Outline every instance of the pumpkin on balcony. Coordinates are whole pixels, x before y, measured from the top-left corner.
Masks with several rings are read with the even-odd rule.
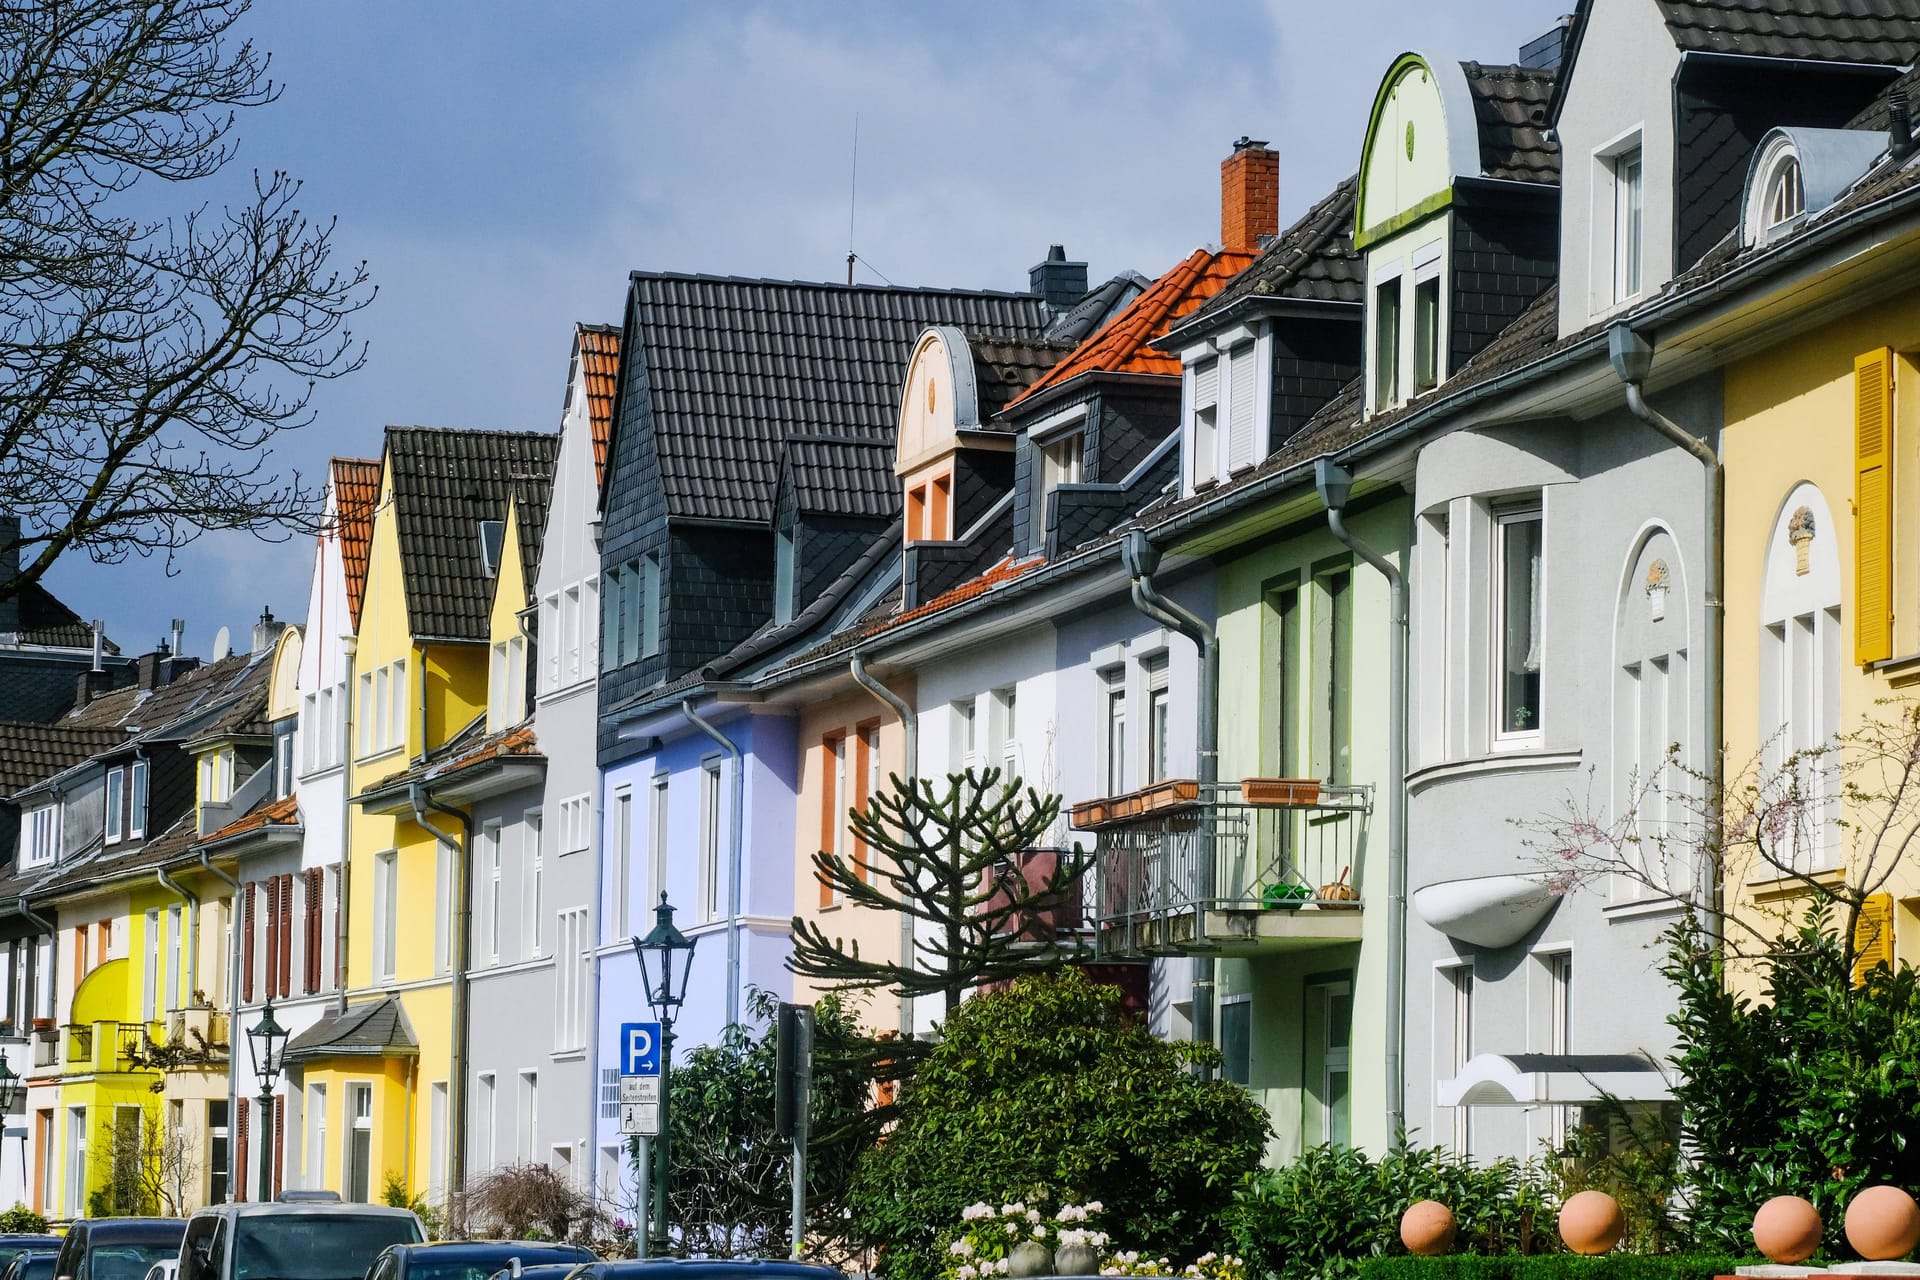
[[[1346,881],[1351,867],[1342,867],[1342,869],[1335,881],[1320,886],[1318,897],[1323,909],[1356,909],[1359,905],[1357,890]]]

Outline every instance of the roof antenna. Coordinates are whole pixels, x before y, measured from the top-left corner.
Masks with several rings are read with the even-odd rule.
[[[847,274],[847,283],[850,287],[854,282],[854,268],[857,257],[854,248],[854,221],[857,190],[858,115],[857,110],[853,122],[852,156],[850,170],[849,237],[849,246],[846,260]]]

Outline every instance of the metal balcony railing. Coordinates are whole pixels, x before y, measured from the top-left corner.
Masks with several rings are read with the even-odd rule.
[[[1064,869],[1070,873],[1075,861],[1090,862],[1090,855],[1072,848],[1048,847],[1031,849],[1015,855],[997,872],[995,890],[983,906],[988,916],[999,917],[996,936],[1012,935],[1019,941],[1042,946],[1051,944],[1071,953],[1091,948],[1092,867],[1076,880],[1050,893],[1046,889]],[[1026,898],[1025,906],[1015,911],[1012,907]]]
[[[158,1024],[104,1020],[88,1024],[73,1024],[66,1026],[63,1065],[68,1074],[128,1072],[160,1069],[151,1061],[151,1050],[157,1033],[164,1033]]]
[[[1359,874],[1371,808],[1371,788],[1278,779],[1249,779],[1239,783],[1168,782],[1145,791],[1075,806],[1075,825],[1094,829],[1097,838],[1092,915],[1101,954],[1119,956],[1212,950],[1231,943],[1250,949],[1302,935],[1333,940],[1356,931],[1366,889]]]

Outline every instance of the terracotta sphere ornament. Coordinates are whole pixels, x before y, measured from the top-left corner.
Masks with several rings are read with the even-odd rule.
[[[1425,1198],[1410,1205],[1401,1218],[1399,1228],[1400,1239],[1411,1254],[1418,1256],[1441,1256],[1450,1251],[1457,1233],[1457,1222],[1451,1208],[1437,1201]]]
[[[1847,1242],[1865,1259],[1871,1261],[1890,1261],[1904,1258],[1920,1244],[1920,1207],[1906,1191],[1890,1185],[1879,1185],[1864,1189],[1856,1195],[1846,1209],[1844,1227]]]
[[[1823,1232],[1823,1223],[1815,1206],[1801,1196],[1781,1195],[1767,1200],[1755,1214],[1751,1232],[1756,1248],[1771,1262],[1784,1265],[1797,1264],[1812,1256],[1819,1248]]]
[[[1559,1232],[1564,1243],[1573,1253],[1592,1256],[1605,1253],[1616,1245],[1624,1235],[1626,1226],[1623,1213],[1617,1201],[1609,1194],[1595,1190],[1586,1190],[1569,1197],[1562,1205],[1558,1220]]]

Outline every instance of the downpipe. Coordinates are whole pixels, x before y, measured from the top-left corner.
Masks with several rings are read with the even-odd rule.
[[[227,1167],[228,1171],[228,1203],[236,1203],[246,1176],[245,1171],[238,1168],[235,1161],[238,1127],[238,1057],[235,1051],[241,1013],[240,882],[213,865],[208,852],[203,849],[198,852],[199,865],[204,872],[228,886],[231,891],[229,917],[229,954],[228,1105]]]
[[[880,702],[892,709],[901,722],[903,733],[903,777],[911,786],[918,777],[918,730],[917,715],[907,703],[870,673],[860,652],[856,647],[850,660],[850,673],[854,681]],[[900,952],[902,966],[912,966],[915,958],[914,917],[903,911],[900,922]],[[911,1039],[914,1029],[914,997],[904,993],[900,996],[898,1036],[903,1040]]]
[[[456,901],[449,959],[453,978],[453,1059],[450,1070],[448,1105],[450,1133],[448,1183],[450,1197],[464,1194],[467,1148],[465,1117],[465,1084],[470,1051],[470,1011],[469,946],[471,927],[471,887],[468,854],[473,826],[469,814],[435,803],[427,786],[417,781],[409,784],[408,795],[416,824],[451,854],[453,885]],[[427,819],[429,811],[451,818],[460,824],[461,836],[457,839]],[[414,1123],[410,1080],[408,1118],[409,1144]]]
[[[1328,527],[1333,536],[1386,579],[1390,591],[1388,761],[1388,810],[1387,1041],[1385,1060],[1389,1132],[1396,1137],[1405,1131],[1406,922],[1407,918],[1407,749],[1409,622],[1409,591],[1405,575],[1398,565],[1353,533],[1345,523],[1345,510],[1351,491],[1352,475],[1327,457],[1315,464],[1315,486],[1326,508]]]
[[[1201,850],[1195,877],[1196,914],[1202,917],[1215,898],[1215,844],[1210,791],[1218,779],[1218,734],[1219,664],[1218,641],[1214,629],[1196,614],[1159,593],[1153,581],[1162,552],[1151,543],[1144,528],[1131,528],[1121,544],[1121,558],[1130,580],[1132,604],[1139,612],[1189,638],[1196,645],[1199,659],[1199,684],[1196,713],[1196,745],[1197,769],[1204,799]],[[1194,1038],[1205,1045],[1214,1044],[1215,960],[1204,951],[1191,957]],[[1202,1077],[1211,1076],[1211,1068],[1202,1068]]]
[[[744,798],[744,781],[741,750],[733,741],[697,712],[690,698],[682,701],[682,712],[688,722],[720,746],[731,760],[729,855],[729,892],[727,926],[728,950],[727,967],[726,1026],[737,1026],[740,1021],[740,1005],[742,882]]]
[[[198,916],[201,904],[198,896],[174,880],[163,867],[157,867],[154,872],[161,886],[185,901],[188,907],[186,919],[191,940],[183,944],[180,939],[175,940],[177,945],[183,945],[186,952],[186,971],[187,989],[190,994],[197,989],[197,949],[200,933]],[[177,998],[178,992],[168,993],[168,998]]]
[[[1726,489],[1724,463],[1714,448],[1652,407],[1644,397],[1644,381],[1651,371],[1654,350],[1652,342],[1623,322],[1608,330],[1609,362],[1625,387],[1626,407],[1633,416],[1703,464],[1707,489],[1705,540],[1707,544],[1703,630],[1708,667],[1704,674],[1710,821],[1717,830],[1722,814],[1724,779],[1724,695],[1720,673],[1723,658]],[[1705,859],[1699,871],[1705,878],[1704,893],[1708,903],[1708,927],[1717,949],[1724,944],[1724,884],[1718,866]]]

